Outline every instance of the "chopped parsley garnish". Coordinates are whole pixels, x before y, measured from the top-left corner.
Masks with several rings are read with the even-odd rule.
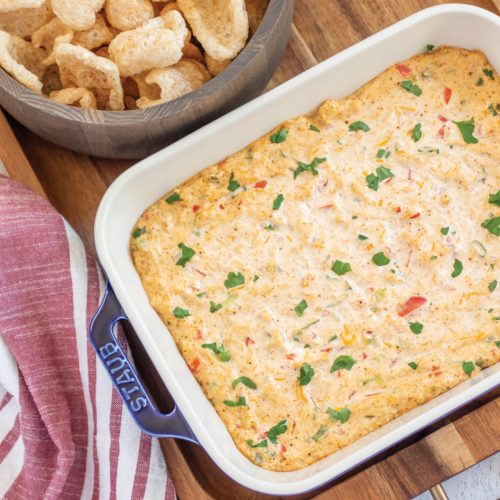
[[[410,322],[409,327],[411,331],[415,334],[420,334],[423,330],[423,324],[422,324],[418,322]]]
[[[377,252],[372,258],[373,263],[374,263],[378,266],[384,266],[390,263],[390,258],[387,257],[384,253],[385,252]]]
[[[431,44],[427,44],[426,47],[426,52],[431,52],[435,47],[435,45]]]
[[[299,385],[303,386],[309,384],[315,372],[314,368],[309,365],[308,363],[304,363],[300,368],[299,376],[298,379]]]
[[[352,356],[346,355],[341,355],[335,359],[333,364],[330,370],[331,373],[342,369],[346,369],[350,371],[356,362]]]
[[[312,131],[316,132],[320,132],[320,129],[314,125],[312,123],[309,128]]]
[[[478,143],[478,139],[472,135],[475,129],[475,125],[474,118],[464,121],[456,122],[458,121],[452,121],[458,127],[464,141],[468,144],[473,144]]]
[[[440,230],[441,234],[444,235],[448,235],[449,231],[450,228],[448,227],[442,227]]]
[[[414,142],[418,142],[421,138],[422,137],[422,133],[421,131],[422,127],[420,123],[417,123],[412,130],[412,132],[411,136],[414,141]]]
[[[224,282],[224,286],[228,289],[230,289],[244,284],[245,283],[245,279],[241,272],[236,273],[232,272],[228,272],[227,278]]]
[[[419,96],[423,93],[422,92],[421,88],[416,85],[410,80],[406,80],[402,82],[399,85],[407,91],[415,95],[415,96]]]
[[[132,234],[134,238],[135,239],[139,238],[141,235],[145,233],[145,227],[141,227],[143,228],[136,228]]]
[[[167,204],[172,204],[177,201],[181,201],[181,197],[180,196],[176,191],[169,196],[165,200]]]
[[[373,190],[376,191],[378,190],[379,182],[379,178],[375,174],[371,173],[365,177],[368,188]]]
[[[318,442],[323,435],[328,431],[328,427],[325,425],[321,425],[318,430],[312,437],[313,438],[310,438],[316,442]]]
[[[346,407],[345,407],[338,411],[331,409],[333,408],[328,408],[326,412],[330,417],[332,420],[336,421],[340,421],[341,424],[346,423],[349,419],[351,415],[351,411]]]
[[[237,190],[240,186],[239,181],[238,183],[235,179],[234,181],[234,173],[231,173],[228,184],[227,189],[231,192],[233,192]]]
[[[202,348],[211,349],[221,362],[228,362],[231,358],[231,356],[229,352],[225,350],[223,344],[211,343],[206,343],[201,345]]]
[[[495,193],[489,194],[488,202],[491,204],[498,206],[500,206],[500,190]]]
[[[274,231],[276,228],[277,227],[273,224],[271,223],[263,227],[264,230],[270,231]]]
[[[191,314],[189,311],[189,310],[178,307],[175,307],[173,311],[174,316],[178,319],[182,319],[192,315]]]
[[[193,249],[186,246],[182,242],[178,244],[178,248],[180,248],[182,252],[182,253],[181,257],[177,260],[176,265],[178,265],[182,267],[185,267],[186,263],[189,262],[196,253]]]
[[[198,298],[202,298],[206,296],[208,294],[205,292],[201,292],[197,294],[197,296]]]
[[[278,194],[276,198],[274,199],[273,204],[273,210],[277,211],[278,210],[279,210],[284,200],[284,198],[283,194]]]
[[[254,445],[253,440],[247,440],[247,445],[251,447],[252,448],[263,448],[268,446],[267,439],[265,439],[261,441],[255,444]]]
[[[377,151],[376,158],[379,159],[385,159],[389,157],[390,155],[390,151],[385,149],[380,149]]]
[[[358,239],[364,241],[362,240],[367,240],[368,238],[368,237],[362,234],[358,234]]]
[[[338,337],[337,335],[333,335],[328,341],[329,342],[331,342],[337,339]]]
[[[379,186],[379,182],[394,176],[394,175],[390,169],[382,165],[376,168],[376,174],[370,173],[372,174],[367,175],[365,179],[368,187],[370,189],[377,191]]]
[[[488,110],[492,115],[493,116],[497,116],[498,114],[498,113],[495,108],[493,104],[490,104],[487,109],[488,109]]]
[[[473,372],[474,368],[474,363],[471,361],[464,361],[462,364],[462,368],[464,372],[468,375],[469,375]]]
[[[284,142],[287,138],[288,134],[288,130],[286,128],[282,127],[276,132],[270,136],[270,141],[273,143],[280,143]]]
[[[350,264],[346,262],[343,262],[339,260],[335,260],[331,268],[332,271],[339,276],[341,276],[347,273],[348,272],[352,271]]]
[[[249,378],[245,376],[240,376],[232,382],[232,388],[235,389],[237,385],[241,383],[242,384],[247,387],[251,389],[256,389],[257,385]]]
[[[217,312],[219,310],[223,307],[221,303],[215,303],[211,301],[210,302],[210,312],[213,313]]]
[[[431,258],[431,260],[436,260],[438,257],[436,255],[432,255]]]
[[[256,273],[253,277],[253,280],[251,281],[255,282],[259,280],[260,278]]]
[[[480,76],[476,82],[476,86],[483,86],[484,84],[484,79],[481,77]]]
[[[500,341],[495,341],[495,344],[497,348],[500,348]]]
[[[496,289],[497,285],[497,280],[494,280],[490,282],[488,286],[489,291],[492,292]]]
[[[303,313],[304,313],[308,306],[308,305],[305,299],[302,299],[295,307],[295,312],[297,316],[298,317],[302,317]]]
[[[380,181],[382,181],[391,177],[394,177],[394,175],[390,169],[383,166],[381,166],[376,168],[376,172],[378,177]]]
[[[500,236],[500,216],[496,216],[498,217],[491,217],[491,218],[484,221],[481,225],[482,227],[486,229],[492,234],[496,236]]]
[[[232,407],[247,406],[246,400],[245,397],[240,396],[237,401],[225,400],[222,402],[227,406]]]
[[[416,370],[418,368],[418,364],[412,361],[412,362],[407,363],[409,364],[407,365],[414,370]]]
[[[425,147],[420,148],[419,147],[418,152],[427,153],[429,154],[434,153],[438,154],[440,153],[440,149],[438,148],[429,147],[425,146]]]
[[[355,121],[348,126],[348,130],[351,131],[356,131],[361,130],[365,132],[369,132],[370,128],[365,122],[361,121]]]
[[[484,75],[486,75],[489,79],[494,80],[494,78],[493,71],[487,68],[484,68],[483,71]]]
[[[454,260],[453,268],[453,272],[451,273],[451,277],[454,278],[458,277],[461,274],[463,269],[463,265],[461,261],[457,259]]]
[[[299,161],[297,162],[298,166],[294,172],[293,176],[295,180],[302,172],[308,171],[312,173],[314,175],[318,175],[317,166],[326,161],[326,158],[323,158],[315,157],[311,163],[309,164],[304,163]]]
[[[278,424],[273,427],[267,432],[267,436],[271,443],[276,444],[277,444],[277,436],[286,432],[288,428],[287,427],[287,421],[285,420],[281,420]]]

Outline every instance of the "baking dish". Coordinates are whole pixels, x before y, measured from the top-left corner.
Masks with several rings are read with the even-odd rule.
[[[424,10],[342,52],[253,101],[208,125],[131,168],[115,181],[104,196],[96,218],[95,237],[98,254],[110,285],[102,305],[91,326],[91,337],[97,352],[134,417],[143,430],[154,435],[180,437],[200,444],[223,471],[243,486],[266,493],[281,495],[301,493],[315,488],[335,478],[496,386],[500,383],[500,365],[491,366],[472,379],[398,418],[347,447],[301,470],[292,472],[274,472],[262,469],[249,461],[237,449],[224,425],[186,365],[166,327],[150,305],[129,254],[129,238],[132,227],[144,210],[167,192],[202,169],[239,150],[271,129],[281,121],[311,111],[326,99],[344,97],[394,63],[420,52],[427,43],[452,45],[483,51],[496,69],[500,67],[500,20],[498,16],[476,7],[452,4]],[[113,326],[121,319],[128,318],[177,405],[171,414],[161,415],[155,409],[113,336]]]

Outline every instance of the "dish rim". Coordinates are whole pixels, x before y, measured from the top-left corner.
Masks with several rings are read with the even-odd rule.
[[[250,465],[245,472],[237,466],[225,454],[228,450],[227,446],[216,445],[202,419],[195,410],[196,405],[189,401],[181,385],[188,385],[183,373],[171,371],[162,356],[154,350],[158,348],[140,315],[150,314],[144,304],[138,306],[132,302],[139,297],[127,289],[109,251],[110,237],[107,233],[113,211],[113,200],[131,183],[168,160],[177,157],[182,158],[182,154],[211,137],[218,134],[282,97],[290,95],[303,84],[309,84],[328,71],[335,71],[335,67],[396,35],[402,36],[420,23],[441,15],[456,14],[491,22],[495,25],[495,34],[500,41],[500,17],[481,8],[459,4],[446,4],[422,10],[339,53],[243,106],[229,113],[144,160],[122,174],[109,188],[99,206],[95,226],[95,238],[98,255],[118,298],[147,351],[184,416],[202,445],[216,464],[233,479],[248,488],[270,494],[286,495],[304,493],[336,478],[425,427],[500,384],[500,364],[493,365],[472,379],[463,383],[401,416],[343,449],[299,471],[258,473],[252,467],[263,470],[246,459]],[[168,191],[193,174],[183,175],[178,172],[171,172],[170,188],[165,189],[162,194]],[[246,144],[251,143],[259,132],[252,131]],[[301,477],[302,471],[313,470],[308,477]],[[203,160],[199,171],[212,162]],[[129,237],[131,226],[122,229]],[[328,460],[330,464],[321,468],[317,466]],[[235,152],[242,141],[238,139],[234,147]],[[276,475],[281,476],[280,480],[268,479]],[[334,462],[331,457],[339,457],[339,462]],[[182,356],[177,352],[184,364]],[[226,429],[227,436],[232,441]]]

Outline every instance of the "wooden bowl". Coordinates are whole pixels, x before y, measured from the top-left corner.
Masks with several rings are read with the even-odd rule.
[[[22,124],[40,137],[71,150],[94,156],[108,158],[139,159],[151,154],[198,128],[259,95],[272,76],[285,50],[290,32],[293,12],[293,0],[270,0],[266,14],[258,30],[235,60],[222,72],[199,89],[167,103],[146,109],[120,112],[81,109],[56,103],[25,88],[4,71],[0,69],[0,105]]]

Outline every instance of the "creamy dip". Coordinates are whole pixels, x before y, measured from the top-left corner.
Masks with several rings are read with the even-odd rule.
[[[482,53],[446,47],[421,54],[390,68],[348,98],[323,103],[316,114],[290,120],[236,154],[199,173],[149,208],[136,223],[131,239],[131,254],[151,304],[170,330],[183,356],[244,456],[268,470],[289,471],[305,467],[480,372],[500,359],[499,257],[500,211],[500,79]]]

